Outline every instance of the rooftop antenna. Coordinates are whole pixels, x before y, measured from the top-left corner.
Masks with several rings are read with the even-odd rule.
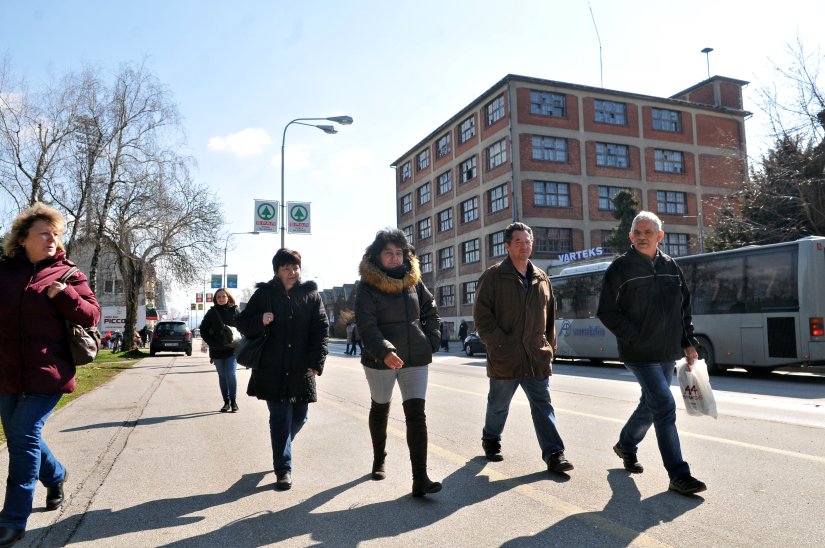
[[[709,57],[709,53],[713,51],[714,49],[710,47],[706,47],[701,50],[701,52],[706,54],[707,66],[707,75],[708,79],[710,78]]]
[[[588,1],[588,6],[594,26],[596,33],[599,46],[600,70],[600,87],[604,88],[603,81],[603,74],[602,51],[602,46],[598,30],[593,12],[592,7]]]

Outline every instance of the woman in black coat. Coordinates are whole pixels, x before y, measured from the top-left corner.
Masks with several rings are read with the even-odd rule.
[[[199,327],[201,336],[208,346],[210,361],[215,365],[219,378],[219,384],[224,404],[220,412],[237,412],[239,408],[236,401],[237,392],[236,361],[234,354],[234,347],[226,344],[227,342],[224,331],[224,326],[236,327],[236,321],[239,311],[234,298],[224,287],[216,291],[214,295],[214,305],[205,315]]]
[[[265,336],[266,340],[260,366],[252,371],[247,394],[267,402],[270,414],[270,430],[273,452],[273,465],[277,478],[276,487],[281,491],[292,487],[292,442],[307,420],[308,404],[317,401],[315,377],[322,373],[327,352],[328,336],[328,320],[315,282],[300,281],[301,257],[297,251],[281,248],[272,259],[275,276],[270,282],[259,284],[246,307],[237,320],[238,329],[247,337]]]
[[[358,268],[362,278],[357,290],[355,309],[356,325],[364,344],[361,359],[369,386],[372,401],[369,416],[369,425],[374,454],[372,476],[377,481],[385,478],[385,451],[390,403],[394,387],[397,382],[401,392],[413,478],[412,495],[417,497],[441,491],[441,483],[430,480],[427,474],[427,447],[428,441],[425,410],[425,401],[429,364],[440,343],[440,319],[431,294],[422,281],[417,257],[403,232],[397,229],[386,229],[378,232],[374,241],[367,249]]]

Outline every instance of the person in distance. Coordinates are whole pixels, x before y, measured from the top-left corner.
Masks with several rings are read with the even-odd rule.
[[[213,305],[205,315],[199,327],[202,338],[208,344],[210,361],[215,365],[219,378],[219,386],[223,400],[223,406],[219,411],[225,413],[230,411],[235,414],[239,409],[236,399],[237,393],[236,360],[234,353],[234,347],[227,345],[224,339],[224,326],[236,327],[237,316],[240,312],[232,295],[224,288],[220,288],[214,293]]]

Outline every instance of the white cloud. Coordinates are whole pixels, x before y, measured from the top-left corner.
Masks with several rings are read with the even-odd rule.
[[[295,170],[308,168],[311,164],[310,157],[310,153],[312,149],[309,145],[301,144],[288,145],[285,148],[285,168]],[[276,154],[272,159],[271,164],[274,166],[281,166],[281,154]]]
[[[208,149],[216,151],[226,151],[231,153],[238,157],[242,157],[256,155],[262,153],[264,147],[270,145],[273,141],[265,129],[258,128],[247,128],[236,133],[232,133],[225,137],[213,137],[208,140]]]

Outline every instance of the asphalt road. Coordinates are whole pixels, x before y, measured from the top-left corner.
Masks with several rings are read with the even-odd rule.
[[[204,355],[162,355],[147,359],[94,392],[58,411],[47,423],[45,439],[71,472],[65,505],[57,512],[44,512],[45,490],[39,487],[27,535],[20,546],[424,546],[821,546],[825,535],[825,377],[803,373],[775,374],[760,380],[738,374],[712,379],[720,413],[719,420],[678,413],[684,455],[709,491],[689,498],[669,491],[652,430],[638,453],[647,470],[638,476],[626,473],[611,449],[640,392],[633,378],[621,367],[556,364],[551,384],[561,432],[575,469],[567,475],[549,474],[541,460],[525,397],[517,392],[503,437],[504,462],[490,464],[481,456],[480,441],[487,387],[483,356],[470,358],[457,354],[437,354],[431,367],[427,401],[430,430],[430,476],[445,483],[442,493],[413,500],[400,396],[392,404],[386,481],[370,480],[371,451],[367,423],[369,395],[358,359],[343,355],[343,345],[333,344],[325,373],[319,379],[320,401],[310,407],[310,420],[295,442],[294,489],[275,492],[265,404],[242,395],[238,414],[221,414],[216,375]],[[240,370],[240,384],[245,387],[249,372]]]

